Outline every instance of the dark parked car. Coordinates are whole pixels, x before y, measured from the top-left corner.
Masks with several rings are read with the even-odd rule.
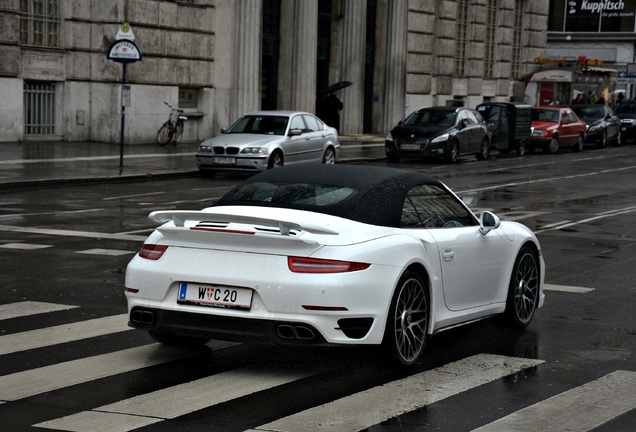
[[[609,106],[598,104],[583,104],[581,105],[574,105],[571,107],[578,117],[586,123],[587,127],[587,133],[586,142],[593,143],[599,148],[605,148],[608,142],[613,142],[616,146],[620,145],[621,137],[620,131],[621,123],[621,119],[614,114],[613,110]]]
[[[622,143],[636,139],[636,100],[628,99],[630,100],[625,100],[615,107],[614,112],[621,120],[621,137]]]
[[[537,148],[542,148],[544,152],[555,153],[562,147],[571,147],[573,151],[582,151],[587,129],[586,124],[578,118],[571,108],[567,107],[548,106],[532,107],[532,131],[531,146],[530,150]]]
[[[488,124],[491,134],[491,146],[503,153],[507,153],[512,150],[515,150],[519,156],[523,156],[530,143],[531,133],[531,105],[517,103],[495,102],[489,102],[478,105],[476,108]]]
[[[427,107],[414,112],[401,122],[387,135],[385,143],[385,152],[390,162],[396,162],[403,157],[425,158],[429,157],[442,158],[451,163],[456,162],[461,154],[475,154],[479,161],[488,158],[490,151],[490,139],[488,127],[481,115],[475,110],[462,107]]]

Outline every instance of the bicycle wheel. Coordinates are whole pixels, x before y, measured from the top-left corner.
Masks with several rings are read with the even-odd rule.
[[[160,146],[163,146],[167,144],[171,139],[173,134],[170,126],[169,122],[165,122],[158,131],[157,136],[157,141]]]
[[[183,135],[183,130],[184,126],[183,123],[177,123],[172,140],[174,145],[178,144],[181,140]]]

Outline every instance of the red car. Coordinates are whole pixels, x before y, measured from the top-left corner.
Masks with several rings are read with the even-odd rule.
[[[538,148],[542,148],[544,152],[552,153],[556,153],[560,147],[571,147],[573,151],[580,152],[583,148],[584,141],[586,136],[586,124],[578,118],[571,108],[567,107],[543,106],[532,108],[531,125],[532,132],[531,136],[530,151]]]

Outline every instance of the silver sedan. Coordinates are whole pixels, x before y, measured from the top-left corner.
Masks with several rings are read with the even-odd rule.
[[[205,140],[200,146],[196,156],[197,166],[202,173],[228,172],[259,172],[279,166],[311,163],[334,164],[339,156],[340,148],[337,131],[310,113],[295,111],[259,111],[245,114],[227,129],[223,129],[221,135]]]

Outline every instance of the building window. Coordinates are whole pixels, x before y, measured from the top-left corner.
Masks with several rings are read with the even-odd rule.
[[[60,46],[60,21],[59,0],[20,0],[20,42],[24,45],[30,45],[44,47],[51,47],[55,48]]]
[[[484,67],[484,78],[493,78],[494,74],[494,63],[496,40],[496,25],[498,5],[498,0],[489,0],[486,7],[486,27],[485,44]]]
[[[468,32],[468,4],[469,0],[458,0],[457,3],[455,49],[455,54],[454,65],[455,75],[460,77],[465,75],[466,51]]]
[[[24,81],[23,91],[24,121],[24,135],[55,135],[55,83],[28,81]]]
[[[179,99],[178,106],[181,108],[198,108],[198,88],[191,88],[179,87]]]
[[[524,0],[516,0],[515,2],[513,30],[512,51],[511,70],[512,78],[519,78],[521,71],[521,56],[522,46],[523,24],[523,6]]]

